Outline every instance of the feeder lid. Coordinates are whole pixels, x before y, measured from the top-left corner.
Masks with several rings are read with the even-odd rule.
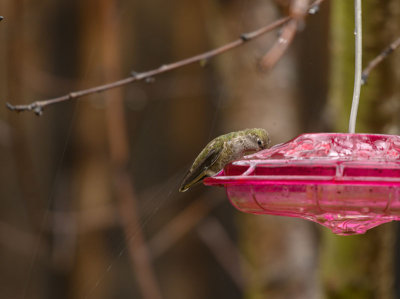
[[[290,141],[245,157],[229,164],[217,175],[203,180],[206,185],[224,185],[232,204],[242,211],[257,214],[270,214],[304,218],[321,224],[331,229],[334,233],[344,235],[365,233],[368,229],[393,220],[400,220],[400,136],[390,135],[328,133],[304,134]]]

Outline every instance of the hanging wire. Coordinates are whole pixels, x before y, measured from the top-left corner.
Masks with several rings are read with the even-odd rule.
[[[355,128],[358,108],[360,95],[362,74],[362,15],[361,0],[354,0],[355,14],[355,32],[354,30],[355,38],[355,74],[354,87],[353,98],[350,117],[349,124],[349,133],[355,133]]]

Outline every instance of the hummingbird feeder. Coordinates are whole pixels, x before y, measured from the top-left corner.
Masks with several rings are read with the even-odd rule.
[[[204,179],[205,185],[221,185],[225,187],[231,203],[241,211],[256,214],[268,214],[304,218],[318,223],[331,229],[335,234],[348,235],[365,233],[369,229],[384,223],[400,219],[400,135],[354,134],[361,83],[361,0],[355,0],[356,26],[355,35],[356,47],[354,95],[349,125],[349,133],[326,133],[304,134],[290,141],[259,152],[228,164],[218,175]]]
[[[304,218],[318,223],[329,228],[336,234],[345,235],[365,233],[368,229],[393,220],[400,220],[400,136],[387,135],[335,133],[318,133],[316,134],[304,134],[290,141],[259,152],[227,165],[218,175],[205,179],[205,185],[224,185],[232,204],[241,211],[256,214],[269,214]]]

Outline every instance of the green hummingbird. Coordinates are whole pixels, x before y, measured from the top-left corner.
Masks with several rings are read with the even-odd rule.
[[[269,146],[270,142],[269,136],[266,130],[258,128],[254,128],[252,129],[246,129],[241,131],[233,132],[217,137],[208,143],[204,149],[200,153],[194,161],[193,164],[185,176],[179,189],[180,192],[185,192],[193,185],[201,181],[206,177],[212,176],[219,172],[225,165],[244,156],[244,155],[256,152],[265,149]]]

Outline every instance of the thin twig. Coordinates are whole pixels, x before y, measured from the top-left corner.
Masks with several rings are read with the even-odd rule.
[[[289,22],[294,17],[288,16],[277,20],[269,24],[254,31],[242,34],[239,39],[207,52],[175,62],[161,66],[155,69],[139,73],[133,72],[132,76],[113,82],[87,89],[74,92],[58,97],[41,101],[36,101],[26,105],[13,105],[6,102],[6,106],[12,111],[20,112],[25,111],[34,111],[38,116],[42,114],[45,107],[53,104],[83,97],[91,94],[103,92],[107,90],[126,85],[138,81],[144,80],[150,82],[154,76],[194,63],[204,61],[238,47],[249,41],[257,38]],[[316,0],[309,7],[311,10],[325,0]]]
[[[292,17],[291,21],[286,24],[283,28],[279,38],[269,51],[264,55],[260,62],[260,66],[263,71],[273,68],[276,64],[282,57],[292,42],[295,36],[299,26],[307,12],[314,8],[312,7],[307,7],[307,0],[294,0],[290,6],[290,16]]]
[[[355,133],[356,120],[359,102],[361,87],[362,63],[362,15],[361,0],[354,0],[355,14],[355,33],[354,31],[355,37],[355,72],[354,87],[353,98],[350,117],[349,124],[349,133]]]
[[[153,259],[157,258],[163,254],[177,242],[181,238],[190,231],[212,211],[216,207],[223,202],[221,197],[216,198],[212,198],[212,200],[208,200],[204,197],[200,197],[194,201],[187,207],[170,221],[148,242],[151,249]]]
[[[308,10],[308,13],[311,14],[316,14],[319,10],[321,3],[325,0],[316,0],[318,1],[314,1],[314,2]]]
[[[197,228],[197,233],[206,246],[208,247],[222,267],[228,274],[239,288],[239,289],[244,290],[252,278],[251,274],[255,272],[253,268],[250,264],[242,255],[236,245],[231,239],[224,228],[218,220],[213,217],[209,217],[200,224]]]
[[[119,202],[118,207],[121,218],[122,226],[129,251],[129,255],[132,261],[140,289],[142,293],[142,298],[161,299],[162,297],[154,271],[151,265],[151,261],[140,220],[138,213],[136,194],[130,177],[126,171],[120,171],[114,179],[115,187],[118,192]]]
[[[297,30],[297,20],[291,20],[288,24],[284,26],[283,30],[281,35],[277,41],[273,46],[262,58],[260,62],[260,66],[263,71],[273,68],[277,62],[281,59],[283,55],[286,51],[291,43],[294,37]]]
[[[363,70],[362,75],[362,84],[366,83],[372,70],[376,67],[385,59],[399,47],[400,47],[400,37],[399,37],[381,52],[379,55],[369,62],[368,66]]]

